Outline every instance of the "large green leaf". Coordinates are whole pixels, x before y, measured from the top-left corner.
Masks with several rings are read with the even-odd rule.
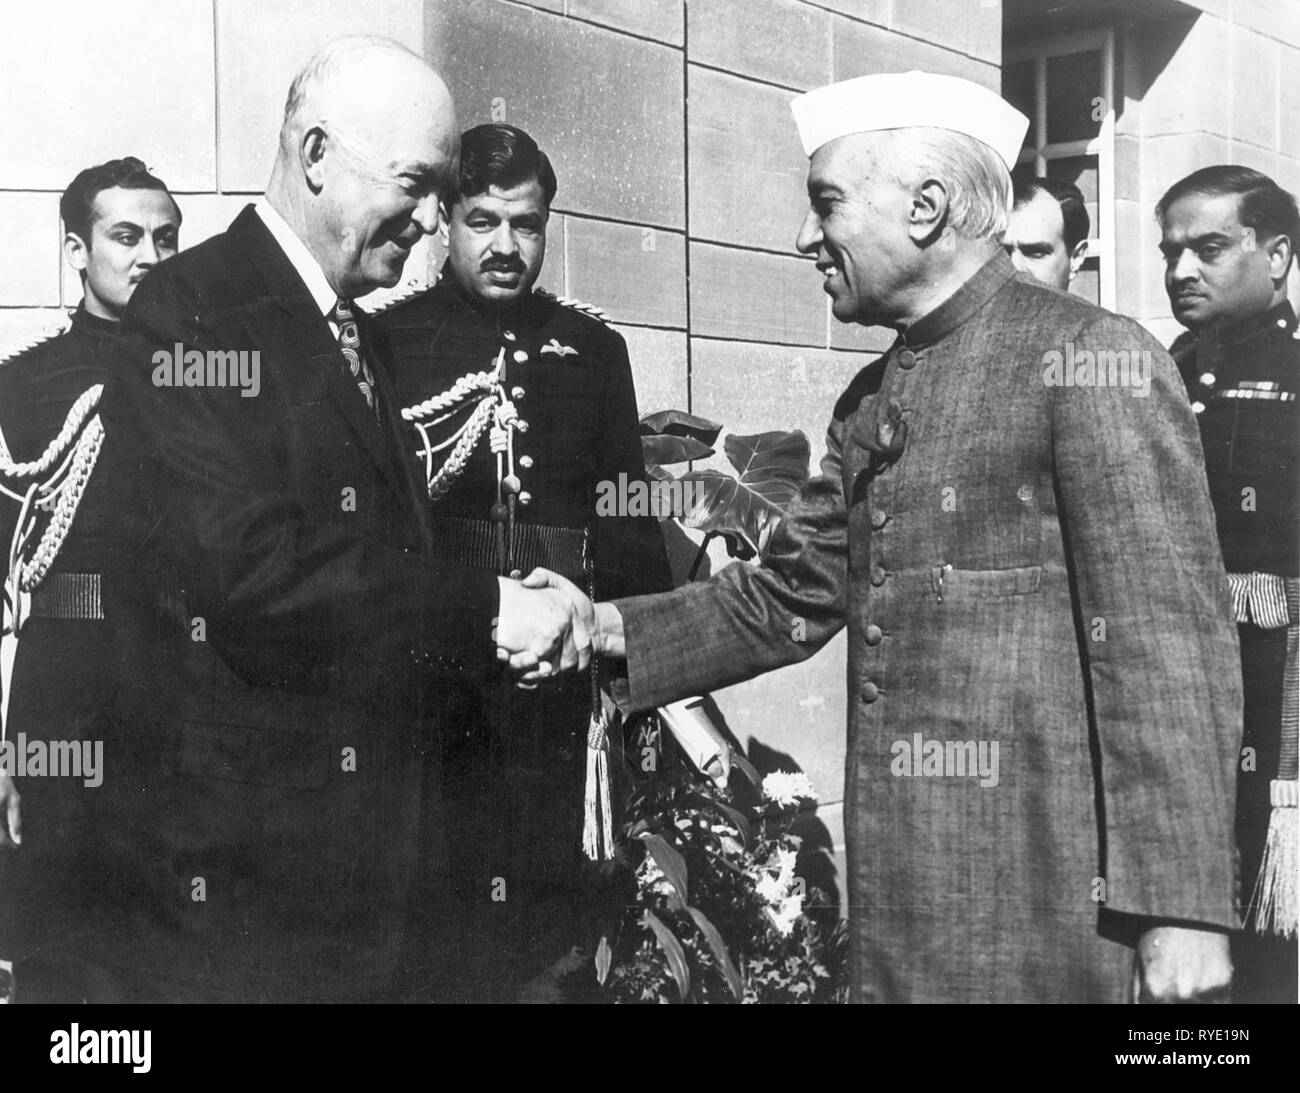
[[[721,934],[710,920],[697,908],[688,906],[687,910],[705,938],[726,979],[728,985],[738,1002],[743,998],[744,989],[741,977],[730,957]]]
[[[651,929],[664,953],[683,1002],[687,999],[690,987],[690,973],[684,950],[678,940],[669,928],[653,911],[646,909],[643,913],[641,924]]]
[[[688,901],[687,879],[687,867],[683,856],[661,836],[652,832],[646,832],[637,836],[644,841],[656,864],[675,891],[682,907]]]
[[[810,446],[806,436],[800,431],[788,432],[776,431],[747,436],[727,436],[724,447],[728,458],[739,473],[739,478],[714,470],[697,470],[682,476],[681,480],[702,483],[703,490],[685,491],[688,499],[696,502],[686,513],[683,523],[688,527],[726,536],[729,543],[740,546],[736,553],[745,558],[762,551],[785,510],[796,497],[809,476]]]

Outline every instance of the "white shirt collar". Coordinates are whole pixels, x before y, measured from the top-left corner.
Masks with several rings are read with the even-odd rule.
[[[305,245],[283,217],[263,196],[255,202],[254,208],[303,281],[322,315],[328,317],[332,311],[339,297],[329,284],[321,267]]]

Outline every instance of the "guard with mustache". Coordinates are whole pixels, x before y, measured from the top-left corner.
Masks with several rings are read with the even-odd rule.
[[[1199,424],[1212,500],[1238,628],[1245,703],[1241,760],[1238,764],[1236,834],[1240,860],[1239,899],[1248,928],[1234,936],[1234,1000],[1248,1003],[1297,1001],[1295,864],[1297,789],[1297,635],[1300,625],[1300,506],[1297,502],[1296,469],[1300,461],[1300,417],[1297,405],[1300,334],[1287,294],[1287,279],[1300,229],[1296,198],[1259,171],[1234,164],[1202,168],[1174,184],[1156,206],[1165,266],[1165,284],[1175,318],[1188,329],[1172,346]]]
[[[655,517],[596,514],[597,487],[601,482],[645,481],[636,400],[626,344],[599,310],[535,289],[545,256],[547,221],[558,184],[550,161],[528,134],[510,125],[488,124],[469,129],[461,138],[457,193],[449,201],[447,259],[437,286],[378,317],[390,344],[408,444],[406,455],[425,471],[436,548],[451,560],[519,578],[541,565],[605,596],[647,593],[672,587],[664,546]],[[469,680],[448,691],[441,748],[454,872],[469,923],[496,931],[492,939],[462,946],[484,962],[462,976],[480,1000],[504,1000],[583,937],[583,920],[593,920],[600,902],[583,895],[593,871],[582,866],[584,775],[594,697],[592,675],[581,675],[536,690],[519,691],[505,677],[485,685]],[[493,881],[506,883],[506,901],[493,901]]]

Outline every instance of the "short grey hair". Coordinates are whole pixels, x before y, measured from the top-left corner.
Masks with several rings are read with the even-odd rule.
[[[300,128],[304,111],[322,91],[326,89],[336,76],[350,64],[375,54],[397,52],[419,59],[417,54],[394,40],[378,36],[355,35],[338,38],[324,46],[311,56],[294,77],[287,95],[281,132],[281,142]]]
[[[1012,179],[1000,156],[988,145],[963,133],[935,127],[910,127],[885,131],[881,135],[884,139],[876,148],[879,165],[897,184],[907,187],[919,184],[924,178],[937,178],[945,184],[949,199],[947,223],[957,235],[967,239],[1000,242],[1006,230],[1012,203]]]

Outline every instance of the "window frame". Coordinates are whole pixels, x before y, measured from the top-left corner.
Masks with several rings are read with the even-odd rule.
[[[1049,161],[1081,156],[1095,156],[1097,160],[1097,221],[1094,238],[1089,238],[1087,256],[1098,258],[1098,296],[1100,305],[1112,311],[1116,309],[1115,108],[1115,36],[1113,28],[1102,28],[1031,40],[1006,49],[1002,65],[1030,61],[1034,63],[1034,115],[1030,120],[1027,145],[1017,158],[1017,166],[1032,162],[1036,176],[1046,176]],[[1047,143],[1047,66],[1050,59],[1089,51],[1099,51],[1101,58],[1101,94],[1104,110],[1097,135],[1092,139]]]

